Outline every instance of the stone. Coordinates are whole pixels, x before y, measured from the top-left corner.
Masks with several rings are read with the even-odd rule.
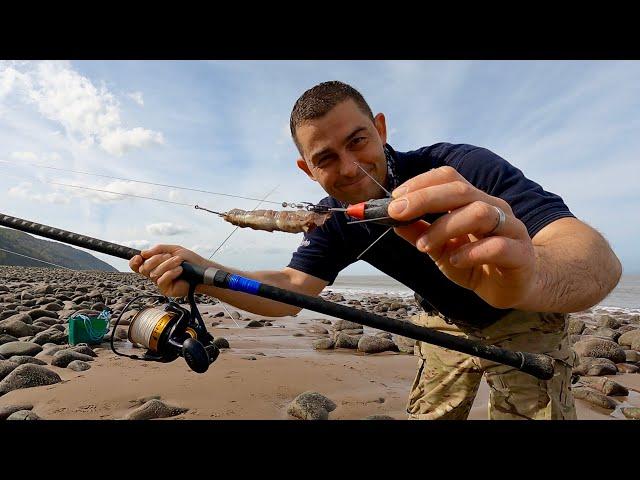
[[[370,354],[397,350],[397,347],[393,341],[386,338],[366,335],[363,335],[358,342],[357,347],[359,351]]]
[[[604,358],[581,357],[579,360],[579,364],[574,367],[572,373],[578,375],[600,376],[601,375],[615,375],[617,372],[617,367],[611,360]]]
[[[7,310],[0,312],[0,321],[6,319],[15,315],[19,312],[18,311],[14,309],[10,309],[8,310]]]
[[[85,355],[88,355],[94,358],[98,356],[86,343],[81,343],[69,348],[72,350]]]
[[[46,295],[53,294],[55,293],[53,289],[50,285],[46,284],[47,285],[43,285],[36,287],[32,290],[35,296],[36,295]]]
[[[23,304],[26,301],[34,299],[34,298],[32,295],[25,291],[24,291],[20,293],[20,298]]]
[[[601,408],[612,410],[616,408],[617,402],[603,394],[593,389],[586,387],[573,387],[572,391],[574,398],[584,400],[592,404]]]
[[[416,345],[417,341],[413,339],[399,335],[393,335],[392,339],[400,352],[410,354],[414,354],[414,346]]]
[[[223,317],[225,316],[225,313],[221,311],[222,312],[218,312],[214,315],[213,316],[214,318]]]
[[[48,310],[42,309],[36,309],[28,311],[28,314],[31,318],[32,320],[36,320],[42,317],[50,317],[52,312]]]
[[[317,350],[326,350],[333,349],[335,345],[335,341],[330,338],[321,338],[313,341],[312,344],[313,348]]]
[[[51,346],[43,346],[43,351],[39,353],[39,354],[35,356],[39,358],[42,356],[51,356],[55,354],[55,353],[59,351],[68,349],[70,347],[67,345],[57,345],[47,344]]]
[[[263,327],[263,324],[259,321],[255,320],[251,320],[245,327],[246,328],[256,328]]]
[[[7,417],[6,421],[13,420],[38,420],[42,419],[34,412],[29,410],[20,410],[13,413]]]
[[[50,328],[42,332],[40,332],[33,338],[32,342],[37,344],[42,345],[46,343],[52,343],[60,345],[68,343],[68,335],[54,328]]]
[[[33,324],[34,325],[44,326],[46,328],[57,324],[58,323],[58,319],[57,318],[49,317],[41,317],[37,319],[39,320],[34,321]]]
[[[15,355],[21,355],[34,356],[42,351],[42,347],[36,343],[30,342],[17,341],[13,342],[10,342],[0,345],[0,354],[8,358]]]
[[[17,363],[7,360],[0,360],[0,381],[6,377],[12,371],[19,366]]]
[[[31,356],[21,355],[15,355],[9,358],[9,360],[19,365],[29,363],[37,365],[45,365],[48,364],[40,359],[35,358]]]
[[[625,324],[618,329],[617,330],[621,335],[630,331],[636,330],[639,328],[637,327],[638,326]]]
[[[223,337],[216,337],[213,342],[219,349],[226,349],[230,348],[230,345],[227,339]]]
[[[341,319],[336,321],[333,325],[333,329],[336,331],[346,330],[353,329],[362,330],[362,325],[357,323]]]
[[[127,414],[124,418],[126,420],[146,420],[171,417],[179,415],[188,411],[188,409],[170,405],[158,399],[152,399]]]
[[[606,327],[600,327],[595,330],[594,335],[601,338],[605,338],[613,341],[616,342],[617,340],[621,335],[620,333],[610,328]]]
[[[132,400],[129,402],[135,405],[139,406],[144,404],[151,400],[155,399],[159,400],[161,399],[161,395],[157,394],[151,394],[153,395],[149,395],[137,398],[136,400]]]
[[[89,363],[79,360],[73,360],[68,364],[66,368],[73,370],[78,372],[87,370],[91,368],[91,366]]]
[[[568,322],[567,333],[570,335],[579,335],[582,333],[585,328],[585,322],[579,319],[573,318],[570,317]]]
[[[93,361],[93,357],[88,355],[83,354],[70,349],[65,349],[55,353],[51,362],[51,365],[63,368],[67,368],[68,364],[75,360],[79,360],[87,362],[89,361]]]
[[[33,409],[33,405],[29,404],[19,404],[15,405],[11,405],[0,407],[0,420],[4,420],[8,418],[12,414],[19,411],[27,411]]]
[[[625,363],[635,363],[640,362],[640,354],[638,351],[632,350],[625,350],[626,360],[625,358]]]
[[[17,316],[13,316],[5,320],[0,321],[0,334],[8,334],[19,338],[20,337],[34,335],[39,332],[38,328],[24,322],[13,317]]]
[[[640,407],[623,407],[625,408],[621,408],[623,415],[627,418],[631,419],[640,420]]]
[[[287,413],[292,416],[304,420],[327,420],[329,413],[336,408],[336,404],[331,400],[320,393],[307,391],[297,396],[287,407]]]
[[[13,315],[5,319],[4,319],[2,323],[6,320],[6,321],[13,320],[18,320],[28,325],[31,325],[33,321],[32,317],[27,313],[23,312],[21,312]]]
[[[235,311],[231,311],[230,314],[233,319],[237,320],[241,318],[241,316],[239,312]]]
[[[47,304],[42,307],[43,309],[51,312],[55,312],[63,310],[63,306],[57,303],[53,302]]]
[[[364,334],[364,332],[363,328],[358,328],[360,329],[345,329],[340,331],[340,333],[341,333],[354,336],[360,336]]]
[[[339,332],[335,338],[335,348],[340,348],[357,349],[358,347],[359,338],[348,335],[344,333]]]
[[[634,340],[640,339],[640,329],[636,329],[623,333],[617,340],[618,344],[624,347],[629,347],[633,344]]]
[[[573,347],[576,353],[581,357],[606,358],[610,359],[615,363],[621,363],[625,361],[626,356],[622,347],[613,341],[602,339],[589,339],[577,342]]]
[[[387,332],[379,332],[374,335],[377,337],[387,338],[387,339],[391,340],[393,339],[393,335],[391,333]]]
[[[391,417],[392,416],[377,414],[373,414],[375,415],[370,415],[364,418],[364,420],[395,420],[395,418]]]
[[[18,341],[18,338],[11,335],[5,334],[0,334],[0,345],[7,343],[12,342]]]
[[[598,316],[596,324],[601,327],[605,327],[613,329],[616,329],[622,326],[622,321],[608,314],[603,314]]]
[[[58,374],[41,365],[24,364],[17,367],[0,382],[0,396],[17,389],[48,385],[58,383],[62,381]]]
[[[310,333],[315,334],[322,334],[320,335],[328,334],[329,332],[326,328],[318,325],[312,325],[306,330]]]
[[[626,363],[617,363],[616,366],[619,373],[637,373],[640,368],[640,367]]]
[[[605,377],[596,377],[582,376],[579,381],[582,385],[599,391],[605,395],[610,396],[627,396],[629,392],[627,388],[620,384]]]

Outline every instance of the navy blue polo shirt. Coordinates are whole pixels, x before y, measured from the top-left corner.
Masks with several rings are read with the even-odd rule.
[[[555,220],[565,217],[574,217],[560,196],[546,191],[540,185],[525,177],[521,171],[496,154],[484,148],[466,144],[438,143],[409,152],[396,152],[389,145],[385,145],[387,155],[389,191],[411,178],[435,168],[448,165],[454,168],[474,186],[493,196],[501,198],[509,203],[516,217],[524,223],[531,238],[544,227]],[[492,307],[472,291],[454,283],[441,272],[427,254],[422,253],[393,232],[389,232],[360,258],[422,296],[426,303],[452,321],[481,327],[489,325],[509,311]],[[389,227],[372,223],[348,225],[349,217],[342,213],[334,213],[322,226],[305,235],[303,241],[292,257],[289,267],[333,283],[340,271],[356,261],[357,257]],[[333,207],[344,206],[333,197],[326,197],[319,202]],[[425,220],[432,222],[445,213],[428,215]]]

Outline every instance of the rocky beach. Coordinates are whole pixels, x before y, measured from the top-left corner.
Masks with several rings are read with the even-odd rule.
[[[112,324],[129,301],[139,294],[158,294],[155,284],[134,273],[62,270],[45,268],[1,266],[0,271],[0,420],[120,419],[406,419],[405,404],[417,363],[413,355],[413,340],[305,310],[295,317],[266,318],[223,305],[210,297],[195,295],[208,331],[215,337],[221,353],[205,374],[193,373],[181,357],[170,363],[137,361],[116,355],[105,340],[99,345],[69,345],[68,319],[77,314],[98,315],[107,305],[112,311]],[[640,419],[640,313],[598,307],[569,316],[569,336],[578,357],[573,388],[579,419]],[[405,321],[420,310],[411,297],[392,294],[370,295],[347,295],[327,289],[323,298]],[[118,350],[139,355],[145,351],[126,340],[130,314],[125,314],[116,334]],[[487,419],[488,386],[483,383],[469,418]]]

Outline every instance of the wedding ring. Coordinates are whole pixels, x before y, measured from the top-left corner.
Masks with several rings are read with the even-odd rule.
[[[495,226],[491,231],[486,234],[488,236],[493,235],[506,221],[506,215],[504,211],[498,207],[494,206],[498,213],[499,218]]]

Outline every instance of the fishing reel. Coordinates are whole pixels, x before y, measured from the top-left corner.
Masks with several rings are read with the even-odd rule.
[[[195,285],[190,285],[188,298],[190,305],[190,311],[166,297],[159,295],[141,295],[136,297],[127,304],[120,314],[114,325],[110,340],[111,348],[113,352],[119,355],[138,360],[155,361],[166,363],[173,361],[179,356],[183,357],[190,368],[197,373],[203,373],[207,371],[210,364],[216,360],[219,354],[219,348],[213,343],[214,337],[207,332],[204,322],[197,308],[194,297]],[[145,298],[153,298],[165,304],[158,306],[147,306],[138,310],[131,320],[128,331],[128,340],[132,343],[141,345],[148,349],[143,356],[125,354],[117,351],[114,346],[114,338],[117,327],[125,312],[129,310],[132,305]]]

